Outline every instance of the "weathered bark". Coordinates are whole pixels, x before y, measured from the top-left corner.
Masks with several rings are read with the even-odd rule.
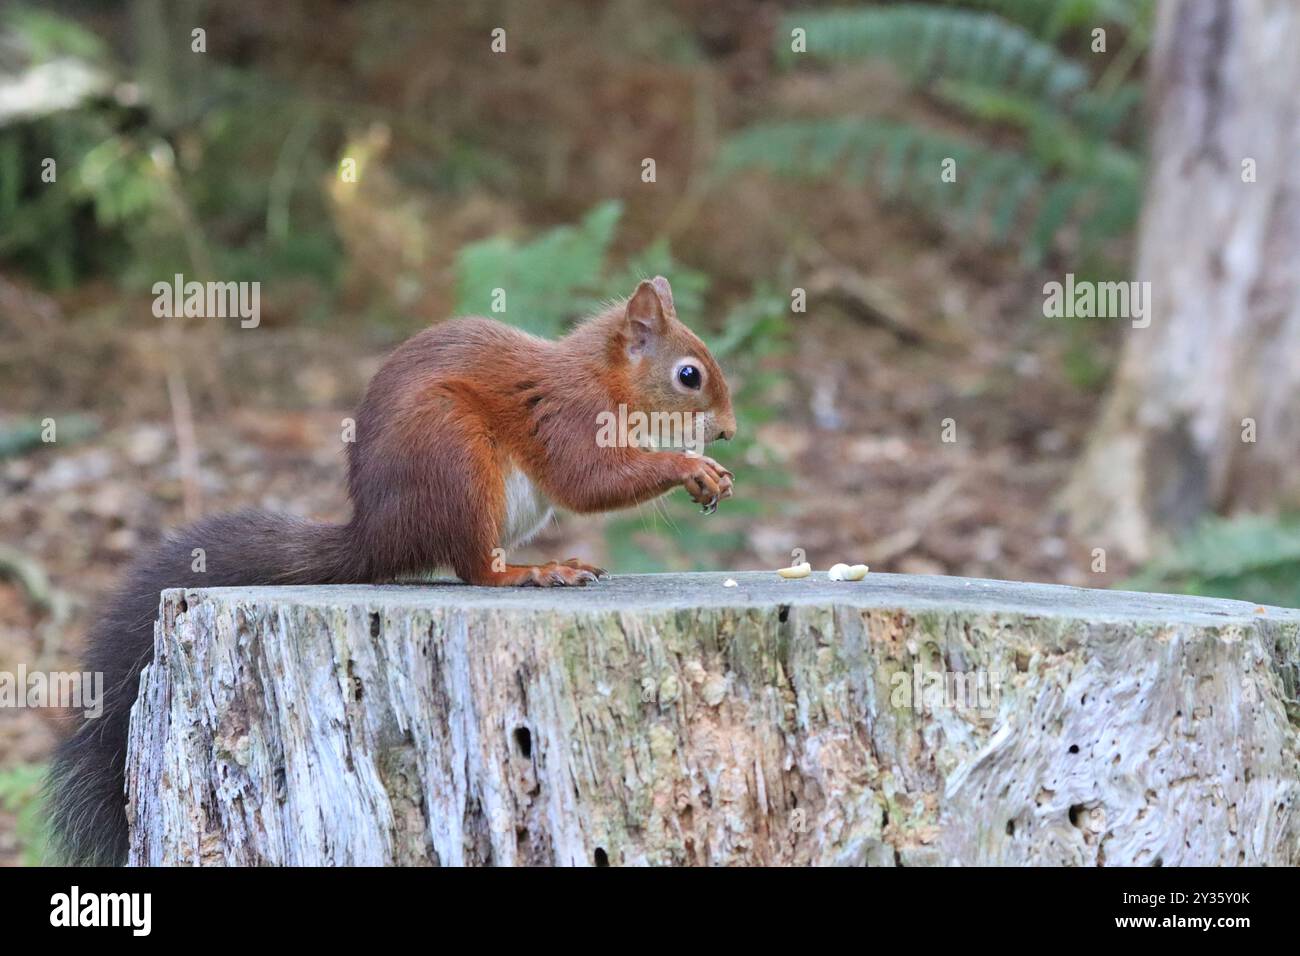
[[[1130,328],[1116,382],[1066,501],[1078,533],[1099,546],[1117,545],[1139,560],[1207,512],[1264,511],[1300,507],[1300,322],[1300,101],[1300,5],[1292,0],[1172,0],[1161,4],[1151,62],[1150,97],[1155,123],[1145,207],[1140,229],[1136,279],[1150,282],[1153,311],[1149,328]],[[1246,160],[1253,161],[1256,181],[1244,181]]]
[[[1300,613],[1227,601],[970,580],[882,575],[851,584],[750,573],[726,589],[723,575],[629,576],[580,591],[496,590],[460,586],[228,589],[164,592],[155,663],[145,673],[133,718],[128,772],[134,864],[738,864],[1296,864],[1300,859],[1297,685],[1300,674]],[[908,700],[919,672],[984,675],[986,698]]]

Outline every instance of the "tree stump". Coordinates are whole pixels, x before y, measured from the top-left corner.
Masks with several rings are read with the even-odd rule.
[[[747,572],[726,588],[724,574],[624,576],[584,589],[483,589],[454,584],[177,590],[163,592],[154,663],[145,671],[132,721],[127,777],[134,864],[440,864],[444,865],[839,864],[1296,865],[1300,860],[1298,723],[1300,612],[1228,601],[953,578],[872,574],[858,583]]]

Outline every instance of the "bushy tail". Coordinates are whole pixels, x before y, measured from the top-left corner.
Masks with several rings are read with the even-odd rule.
[[[68,864],[114,865],[126,862],[128,843],[124,780],[130,711],[138,695],[140,673],[154,656],[153,626],[159,608],[160,592],[166,588],[338,583],[362,579],[349,555],[347,526],[317,524],[267,512],[248,511],[206,518],[170,536],[154,551],[136,562],[88,635],[83,671],[103,674],[104,701],[100,717],[82,721],[57,749],[46,787],[55,847]]]

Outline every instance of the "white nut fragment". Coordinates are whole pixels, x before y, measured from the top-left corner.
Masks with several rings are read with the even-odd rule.
[[[806,577],[811,574],[811,565],[807,562],[794,566],[778,569],[777,573],[784,578],[793,579]]]
[[[728,578],[723,582],[723,586],[729,588],[738,586],[738,582],[732,578]]]
[[[832,581],[858,581],[863,579],[869,571],[868,566],[860,564],[851,566],[841,563],[837,563],[828,570],[828,579]]]

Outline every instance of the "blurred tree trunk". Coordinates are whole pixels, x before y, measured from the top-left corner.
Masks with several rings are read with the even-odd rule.
[[[1300,507],[1300,96],[1300,5],[1293,0],[1172,0],[1159,5],[1150,73],[1149,104],[1154,121],[1149,179],[1140,229],[1135,279],[1151,282],[1150,327],[1129,329],[1122,361],[1101,417],[1065,500],[1078,534],[1100,546],[1117,546],[1139,561],[1206,512],[1263,511]]]

